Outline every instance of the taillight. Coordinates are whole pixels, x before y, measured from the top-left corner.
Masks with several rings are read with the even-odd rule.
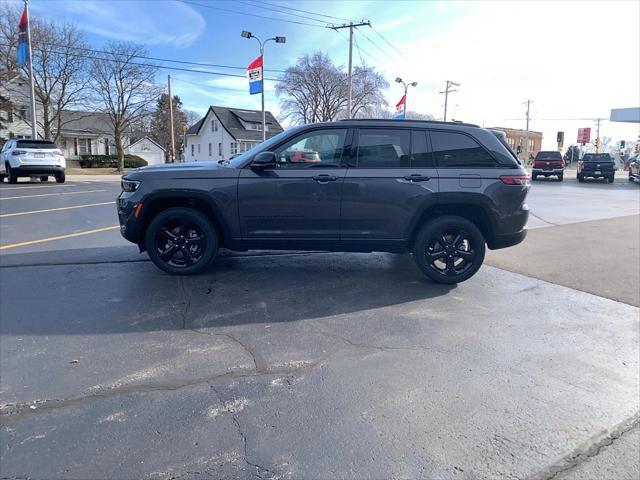
[[[53,154],[56,155],[60,156],[64,156],[62,152],[57,150],[53,151]]]
[[[502,182],[507,185],[517,185],[522,186],[530,184],[530,177],[527,175],[503,175],[499,177]]]
[[[13,150],[12,153],[12,155],[16,156],[21,155],[23,155],[27,153],[27,151],[21,150]]]

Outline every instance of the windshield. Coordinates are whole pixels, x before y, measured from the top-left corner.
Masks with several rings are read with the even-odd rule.
[[[259,144],[247,151],[239,155],[228,161],[225,165],[233,168],[237,168],[242,166],[250,156],[260,151],[268,151],[272,146],[277,144],[284,138],[290,134],[294,129],[290,129],[282,132],[268,139],[264,142]]]

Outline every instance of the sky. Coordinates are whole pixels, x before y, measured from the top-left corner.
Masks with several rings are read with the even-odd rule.
[[[565,131],[565,146],[575,141],[578,127],[596,127],[595,118],[602,118],[600,136],[611,136],[613,142],[638,140],[640,125],[608,122],[611,108],[640,107],[640,1],[483,1],[297,0],[30,0],[32,15],[74,22],[85,30],[92,47],[99,49],[110,41],[129,41],[145,44],[151,57],[233,66],[237,69],[164,64],[193,69],[206,69],[240,76],[225,76],[160,69],[158,81],[166,81],[166,74],[172,75],[174,93],[180,96],[186,108],[203,114],[210,105],[260,109],[260,95],[249,95],[244,69],[259,53],[257,41],[240,37],[243,29],[261,38],[286,35],[286,44],[267,43],[265,57],[266,77],[275,78],[302,55],[319,50],[328,53],[336,65],[348,65],[348,28],[339,32],[326,28],[327,23],[342,24],[344,19],[369,20],[374,28],[362,27],[354,32],[353,64],[375,67],[391,85],[385,93],[391,109],[401,97],[403,88],[393,81],[396,77],[419,84],[409,90],[408,109],[442,118],[444,99],[440,93],[449,79],[461,85],[449,97],[448,118],[487,126],[525,128],[526,99],[532,100],[530,130],[544,132],[543,148],[555,148],[556,131]],[[266,108],[278,116],[280,109],[272,81],[266,81]]]

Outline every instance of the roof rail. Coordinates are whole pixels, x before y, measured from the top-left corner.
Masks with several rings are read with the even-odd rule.
[[[421,120],[405,119],[401,121],[424,123],[445,125],[460,125],[465,126],[476,127],[480,128],[479,125],[461,122],[462,121],[448,121],[448,122],[433,120]],[[355,119],[342,119],[338,121],[366,121],[381,122],[398,121],[393,119],[367,118],[359,118]]]

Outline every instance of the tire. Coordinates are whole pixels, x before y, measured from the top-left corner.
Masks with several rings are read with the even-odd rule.
[[[531,178],[532,181],[536,181],[537,179],[537,174],[533,174],[533,172]]]
[[[561,182],[563,181],[563,174],[559,175],[558,176],[558,181]]]
[[[65,183],[66,179],[66,175],[64,171],[63,172],[56,174],[55,177],[57,183]]]
[[[18,179],[18,175],[14,173],[10,165],[7,162],[6,167],[6,169],[8,181],[10,184],[16,184]]]
[[[168,273],[176,275],[187,275],[199,273],[206,269],[213,261],[217,253],[219,242],[217,233],[212,223],[205,215],[198,211],[190,208],[174,207],[161,212],[152,219],[145,234],[145,245],[150,258],[157,267]],[[197,237],[200,241],[189,240]]]
[[[40,181],[43,182],[48,182],[49,178],[48,176],[40,176]]]
[[[582,183],[583,181],[584,183],[584,176],[580,174],[578,174],[577,177],[578,182]]]
[[[615,179],[615,174],[608,176],[608,182],[610,183],[614,183]]]
[[[413,247],[415,261],[422,272],[431,280],[436,283],[447,284],[454,284],[462,282],[472,277],[482,265],[486,250],[484,237],[476,225],[464,218],[451,215],[446,215],[432,220],[425,224],[417,234]],[[455,256],[461,252],[465,252],[465,256]],[[447,249],[451,252],[450,256],[445,253]]]

